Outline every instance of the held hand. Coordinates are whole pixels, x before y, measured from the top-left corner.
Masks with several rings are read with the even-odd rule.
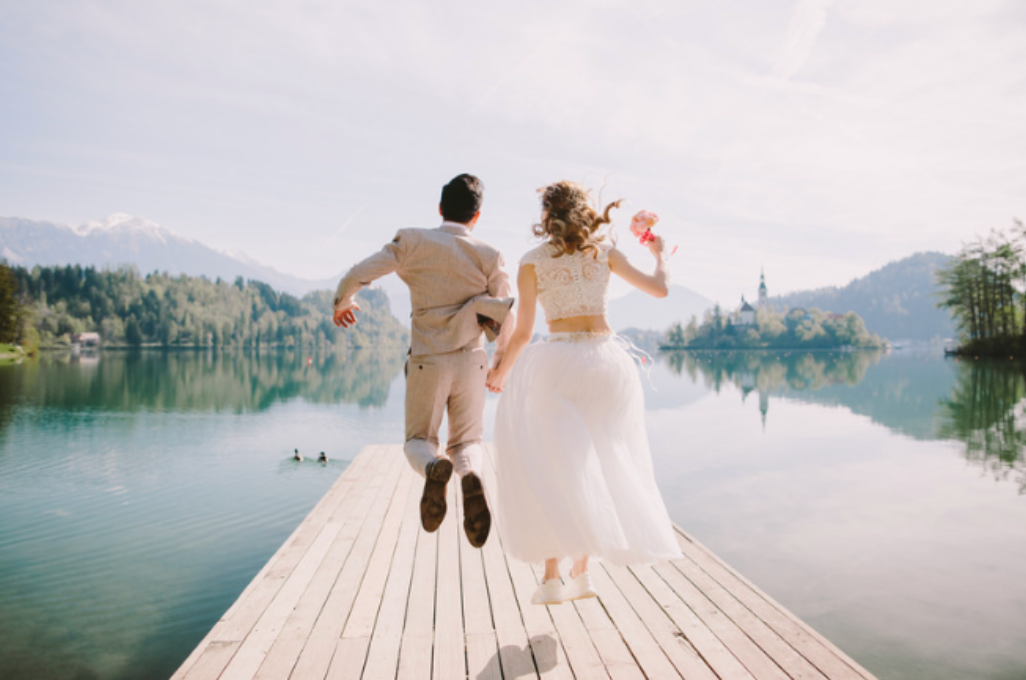
[[[347,328],[357,323],[356,317],[354,312],[361,309],[355,301],[345,304],[343,304],[335,309],[333,319],[336,326]]]
[[[494,393],[500,393],[503,391],[506,378],[505,373],[499,369],[495,368],[490,368],[487,374],[486,381],[486,385],[489,390]]]

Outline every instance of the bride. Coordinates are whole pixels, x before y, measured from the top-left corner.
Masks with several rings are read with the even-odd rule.
[[[588,191],[573,182],[562,181],[541,189],[542,217],[532,232],[546,241],[523,256],[518,273],[519,305],[515,329],[502,362],[487,374],[488,389],[500,393],[495,433],[499,532],[508,553],[526,562],[545,562],[544,581],[531,600],[538,605],[596,596],[588,570],[588,558],[604,559],[618,565],[673,559],[682,556],[655,480],[644,421],[643,395],[637,369],[624,341],[613,334],[607,319],[609,273],[614,273],[645,293],[664,298],[669,291],[663,240],[657,236],[647,244],[656,261],[654,274],[647,274],[635,268],[602,232],[617,201],[606,206],[601,215],[592,207]],[[549,329],[548,340],[531,345],[537,301],[542,306]],[[566,585],[560,581],[559,562],[567,557],[573,561]]]

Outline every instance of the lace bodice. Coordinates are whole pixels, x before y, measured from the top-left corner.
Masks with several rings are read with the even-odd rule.
[[[537,282],[537,294],[548,323],[560,319],[578,316],[605,315],[608,309],[609,256],[610,244],[600,244],[597,258],[591,253],[578,252],[553,258],[554,249],[547,242],[529,251],[521,260],[521,265],[529,264],[534,266]]]

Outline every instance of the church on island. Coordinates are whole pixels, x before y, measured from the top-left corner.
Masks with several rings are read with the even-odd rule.
[[[757,306],[753,307],[742,294],[740,308],[731,316],[730,321],[735,327],[744,328],[756,326],[756,317],[757,311],[764,311],[769,309],[768,292],[765,280],[764,269],[760,275],[760,284],[758,290],[758,297]]]

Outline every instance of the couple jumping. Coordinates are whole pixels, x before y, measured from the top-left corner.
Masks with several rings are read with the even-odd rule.
[[[405,453],[412,467],[426,479],[420,505],[423,528],[435,532],[446,515],[446,486],[454,470],[460,478],[464,502],[464,530],[471,545],[481,547],[489,536],[491,515],[481,479],[483,416],[486,391],[501,392],[495,430],[497,488],[494,499],[500,534],[506,551],[520,560],[545,564],[545,579],[531,600],[540,605],[596,596],[587,568],[591,557],[622,565],[677,558],[681,555],[654,476],[644,420],[643,393],[634,360],[611,330],[607,318],[609,273],[658,298],[667,295],[668,281],[662,238],[647,241],[657,265],[651,275],[638,270],[609,241],[604,229],[617,202],[607,205],[601,214],[592,207],[588,191],[566,180],[541,189],[542,214],[532,233],[545,241],[522,257],[517,277],[520,306],[514,316],[510,282],[498,250],[472,235],[480,215],[484,187],[478,178],[463,173],[443,187],[439,208],[443,223],[435,229],[402,229],[382,250],[352,267],[339,284],[335,300],[334,323],[347,328],[356,322],[356,292],[382,276],[395,272],[410,288],[412,311],[411,351],[406,366]],[[543,308],[549,328],[547,341],[531,344],[537,303]],[[448,441],[444,452],[439,451],[438,432],[444,412],[448,412]],[[559,562],[568,557],[572,562],[567,583],[560,580]],[[481,334],[496,342],[491,369]]]

